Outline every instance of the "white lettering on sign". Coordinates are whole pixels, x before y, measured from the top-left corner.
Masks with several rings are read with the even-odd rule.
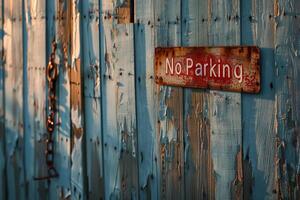
[[[177,62],[175,66],[175,71],[177,75],[181,74],[181,70],[182,66],[181,68],[181,63]]]
[[[173,63],[173,57],[172,59],[171,63],[172,61],[171,65],[170,62],[168,58],[166,60],[166,74],[169,74],[169,70],[171,75],[172,73],[172,76],[174,71],[173,68],[174,70]]]
[[[166,58],[165,73],[167,74],[174,75],[174,67],[175,69],[175,74],[178,75],[193,75],[200,77],[205,77],[207,76],[211,78],[229,78],[233,77],[237,79],[240,84],[243,80],[243,65],[241,64],[236,64],[233,66],[227,63],[223,63],[221,59],[218,59],[216,63],[211,57],[208,62],[201,63],[197,62],[196,64],[192,58],[186,58],[184,62],[186,63],[184,66],[184,64],[180,62],[176,62],[175,67],[174,64],[174,58],[168,59],[170,58]]]
[[[187,58],[187,67],[186,74],[187,76],[189,71],[193,66],[193,60],[191,58]]]

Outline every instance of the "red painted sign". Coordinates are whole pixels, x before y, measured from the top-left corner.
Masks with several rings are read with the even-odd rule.
[[[184,87],[201,88],[206,88],[231,91],[239,92],[256,93],[260,92],[260,70],[259,59],[260,57],[259,48],[250,46],[248,47],[186,47],[164,48],[155,48],[155,67],[156,83],[163,85],[168,85]]]

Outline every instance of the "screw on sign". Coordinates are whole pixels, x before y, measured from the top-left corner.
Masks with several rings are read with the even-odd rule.
[[[47,132],[48,132],[46,143],[46,147],[45,158],[48,172],[47,176],[40,177],[36,177],[35,180],[49,180],[52,178],[58,177],[58,174],[56,169],[54,166],[54,148],[53,133],[55,128],[55,124],[56,102],[56,95],[55,84],[58,77],[58,67],[55,61],[56,44],[54,41],[52,44],[52,51],[48,65],[46,70],[46,74],[48,82],[48,103],[49,101],[48,115],[46,123]]]
[[[230,91],[238,92],[257,93],[260,91],[260,81],[259,48],[251,46],[247,47],[185,47],[163,48],[155,48],[155,65],[156,83],[163,85],[168,85],[184,87],[201,88],[206,88]]]

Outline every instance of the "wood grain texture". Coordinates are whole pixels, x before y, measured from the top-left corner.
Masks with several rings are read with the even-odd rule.
[[[160,155],[158,158],[160,170],[160,199],[180,199],[184,198],[184,154],[183,131],[183,90],[180,88],[165,86],[157,87],[156,91],[158,96],[157,104],[158,106],[157,116],[158,114],[157,129],[157,144],[159,144],[159,149]],[[177,0],[176,1],[165,0],[161,1],[155,1],[154,7],[155,13],[155,46],[166,47],[179,46],[181,43],[181,24],[180,20],[181,14],[181,1]]]
[[[45,176],[47,172],[47,168],[45,162],[45,143],[46,131],[45,127],[46,117],[46,77],[45,77],[46,61],[46,2],[44,1],[28,0],[24,2],[24,13],[26,23],[23,30],[24,46],[24,106],[23,110],[24,114],[24,135],[24,149],[26,177],[27,193],[26,197],[29,199],[36,199],[43,198],[47,193],[47,186],[44,182],[38,181],[34,181],[34,177],[38,177]]]
[[[137,122],[138,143],[139,159],[139,177],[140,199],[158,199],[160,195],[160,171],[158,159],[160,157],[159,148],[159,143],[157,143],[159,135],[157,131],[157,124],[158,98],[157,87],[154,81],[154,60],[153,62],[155,40],[154,36],[155,30],[154,23],[154,1],[142,0],[137,0],[135,4],[135,58],[135,66],[136,100]]]
[[[70,44],[69,48],[70,60],[68,64],[70,80],[70,97],[71,119],[71,135],[72,139],[71,146],[71,184],[72,192],[71,199],[86,199],[86,188],[87,186],[85,181],[86,173],[86,166],[84,142],[85,142],[84,137],[85,137],[84,130],[84,113],[82,89],[83,88],[82,83],[83,76],[82,73],[83,72],[81,59],[83,59],[80,54],[81,46],[81,28],[80,24],[83,16],[81,18],[80,12],[82,11],[81,2],[79,1],[69,1],[68,4],[68,10],[65,12],[69,13],[67,17],[67,26],[69,26],[69,32],[64,32],[70,34],[69,38]]]
[[[243,174],[240,165],[242,157],[239,156],[242,149],[242,134],[241,111],[241,95],[237,93],[210,91],[210,107],[209,111],[211,128],[211,143],[213,166],[216,179],[216,199],[239,199],[242,197],[243,187]],[[237,0],[228,0],[220,2],[212,0],[208,2],[209,17],[209,44],[214,45],[238,45],[240,42],[240,2]]]
[[[300,46],[300,2],[296,0],[223,0],[130,0],[98,0],[79,1],[58,0],[54,1],[36,0],[1,0],[0,37],[0,199],[300,199],[300,152],[299,148],[300,112],[299,58]],[[205,46],[258,45],[261,51],[261,93],[253,95],[174,87],[158,86],[154,81],[154,47]],[[57,126],[55,133],[55,165],[60,176],[50,181],[33,182],[33,177],[45,175],[47,171],[44,161],[45,120],[47,104],[47,85],[45,81],[45,68],[51,52],[51,40],[57,41],[56,61],[59,65],[59,79],[57,83],[57,103],[58,107]],[[134,24],[129,24],[134,15]]]
[[[275,26],[274,9],[274,0],[256,1],[258,0],[247,1],[243,0],[241,3],[242,24],[241,22],[241,39],[242,45],[256,45],[260,47],[261,55],[261,74],[262,80],[261,85],[262,91],[257,95],[252,95],[242,94],[242,101],[243,136],[244,183],[244,199],[276,199],[275,186],[275,129],[274,125],[275,115],[275,87],[274,76],[275,72],[274,51],[274,30]]]
[[[4,55],[5,63],[5,91],[11,91],[5,93],[5,128],[6,150],[6,166],[8,199],[25,199],[25,173],[23,164],[24,160],[24,135],[23,112],[23,58],[22,19],[23,21],[22,12],[22,1],[20,0],[13,1],[5,0],[4,3],[4,25],[3,29],[5,33],[3,44],[5,51]]]
[[[139,194],[138,181],[138,166],[136,122],[135,100],[134,67],[134,39],[133,34],[134,29],[132,24],[117,24],[116,19],[111,15],[116,13],[116,9],[119,5],[114,1],[112,2],[104,1],[101,5],[103,15],[101,16],[103,23],[101,29],[101,47],[103,50],[101,53],[101,72],[103,81],[101,86],[102,96],[103,141],[104,145],[103,149],[104,167],[105,195],[105,199],[137,199]]]
[[[98,0],[91,0],[87,2],[82,2],[82,19],[81,23],[82,25],[81,29],[82,33],[82,50],[81,54],[82,56],[84,83],[83,96],[84,94],[84,110],[86,142],[86,156],[88,195],[87,193],[89,199],[104,199],[104,186],[103,173],[102,138],[101,123],[102,125],[101,116],[101,92],[100,55],[100,51],[99,47],[100,43],[99,25],[100,21],[99,12],[99,4]]]
[[[156,86],[154,82],[154,75],[153,68],[148,66],[153,66],[153,45],[154,47],[153,27],[140,24],[135,26],[135,56],[136,74],[135,78],[136,86],[136,94],[137,124],[139,157],[139,171],[140,193],[140,199],[157,199],[159,190],[158,186],[159,176],[158,172],[159,170],[157,161],[157,157],[159,156],[158,150],[156,126],[157,121],[156,110],[156,98],[157,100]]]
[[[206,90],[196,89],[184,89],[184,128],[185,150],[185,199],[215,199],[215,179],[211,151],[211,137],[209,111],[210,107],[209,94]],[[194,46],[209,45],[209,41],[208,28],[210,16],[209,17],[208,1],[188,0],[190,1],[184,1],[182,5],[182,38],[183,46]]]
[[[300,2],[295,0],[284,1],[280,0],[275,1],[275,15],[276,19],[275,32],[275,54],[276,76],[276,89],[275,102],[276,120],[275,122],[276,132],[276,191],[277,199],[300,199],[299,164],[300,157],[299,150],[300,105],[299,100],[300,83],[299,52],[300,48],[299,44],[300,28],[299,18],[300,8]]]

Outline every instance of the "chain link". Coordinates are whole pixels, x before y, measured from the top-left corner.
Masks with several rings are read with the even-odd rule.
[[[58,67],[56,63],[55,62],[55,54],[57,46],[54,40],[52,43],[52,52],[50,56],[50,60],[46,69],[46,75],[48,83],[48,101],[49,105],[48,110],[48,114],[46,124],[47,133],[45,157],[47,168],[47,176],[35,178],[35,180],[49,180],[52,178],[58,177],[58,174],[56,169],[54,166],[54,146],[53,135],[55,128],[56,103],[56,87],[55,87],[59,72],[58,71]]]

